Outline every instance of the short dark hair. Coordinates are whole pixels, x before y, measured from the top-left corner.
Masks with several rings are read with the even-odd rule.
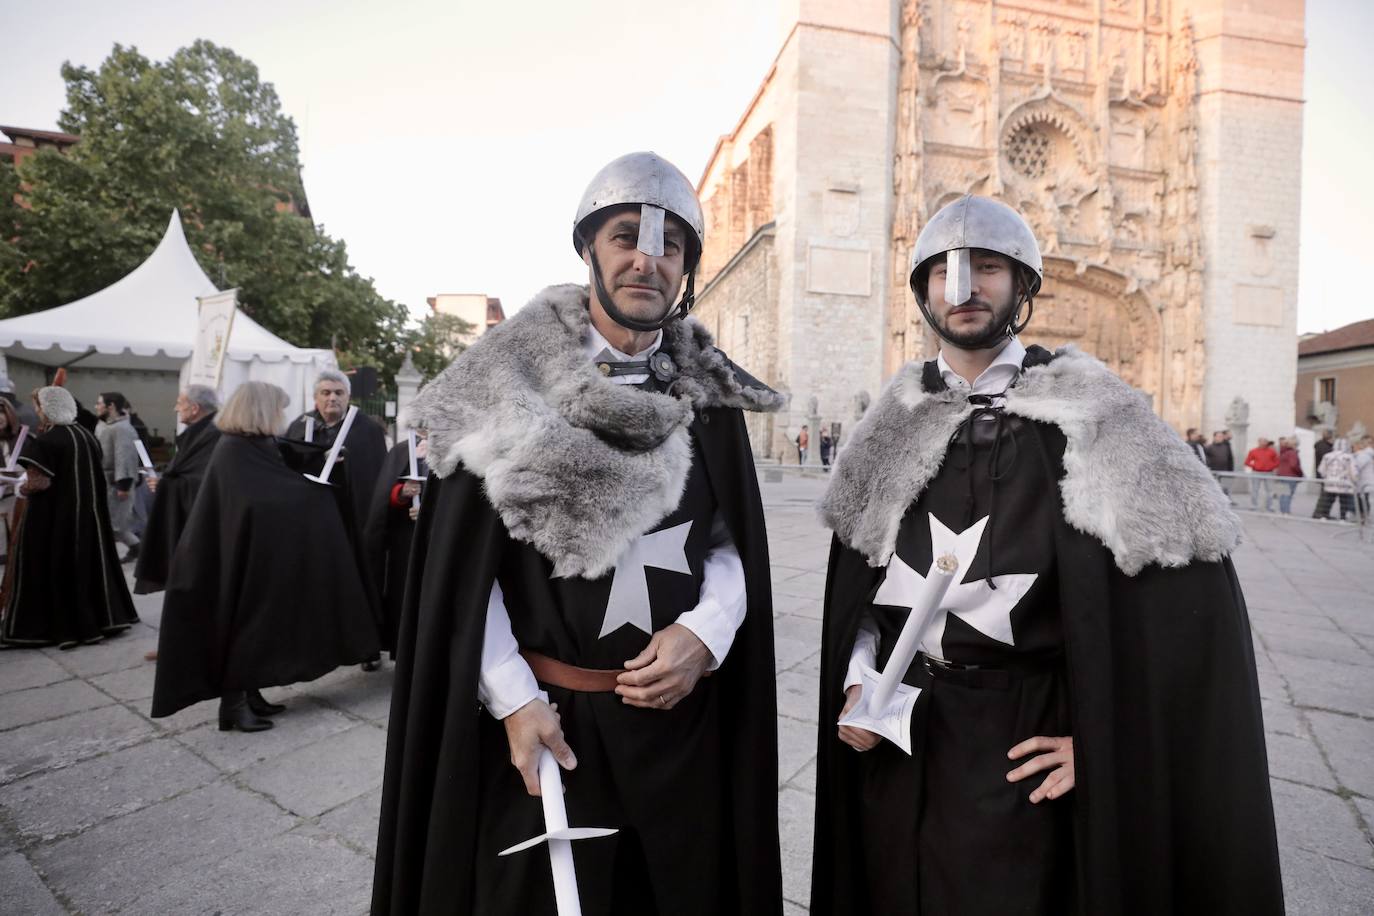
[[[114,406],[119,413],[127,413],[129,408],[129,403],[122,393],[115,391],[109,392],[102,392],[99,396],[106,404]]]

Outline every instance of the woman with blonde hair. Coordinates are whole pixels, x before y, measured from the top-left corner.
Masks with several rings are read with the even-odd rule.
[[[164,600],[152,716],[167,716],[198,701],[220,697],[219,729],[257,731],[272,727],[268,717],[284,709],[263,699],[260,688],[312,680],[339,666],[359,663],[378,654],[377,632],[357,553],[342,521],[342,489],[305,478],[304,472],[319,474],[324,449],[276,438],[285,428],[286,392],[265,382],[246,382],[236,390],[214,421],[222,433],[173,558]]]

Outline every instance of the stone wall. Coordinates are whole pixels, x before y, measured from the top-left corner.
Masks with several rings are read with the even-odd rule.
[[[778,378],[779,330],[777,324],[777,271],[774,250],[774,228],[770,224],[760,228],[730,262],[701,291],[693,315],[711,331],[716,343],[734,362],[759,379],[766,381]],[[770,457],[786,454],[785,423],[778,424],[776,415],[745,413],[751,442],[755,455]]]

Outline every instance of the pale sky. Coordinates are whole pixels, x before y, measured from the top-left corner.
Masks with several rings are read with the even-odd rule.
[[[255,62],[297,124],[311,212],[328,233],[347,242],[354,267],[419,316],[427,296],[442,292],[480,292],[501,297],[509,314],[549,283],[585,280],[585,269],[571,250],[570,225],[580,191],[599,166],[627,150],[655,149],[697,180],[718,136],[731,130],[769,68],[782,40],[777,0],[699,0],[690,4],[656,4],[638,0],[542,0],[502,3],[461,0],[240,0],[233,2],[68,0],[60,4],[0,0],[0,32],[5,38],[0,123],[51,130],[64,103],[63,60],[96,68],[117,41],[159,60],[200,37],[225,46]],[[1299,331],[1318,331],[1374,316],[1366,279],[1374,235],[1374,185],[1368,171],[1374,140],[1374,103],[1362,88],[1374,26],[1374,4],[1358,0],[1309,0]]]

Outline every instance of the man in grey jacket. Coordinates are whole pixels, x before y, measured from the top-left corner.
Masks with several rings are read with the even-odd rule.
[[[138,436],[128,417],[128,401],[121,392],[106,392],[99,395],[95,403],[96,412],[101,421],[96,432],[102,452],[102,464],[107,487],[107,495],[111,525],[116,540],[129,548],[121,562],[128,563],[136,559],[139,551],[139,539],[132,529],[134,518],[133,492],[138,479],[141,463],[135,446]]]

